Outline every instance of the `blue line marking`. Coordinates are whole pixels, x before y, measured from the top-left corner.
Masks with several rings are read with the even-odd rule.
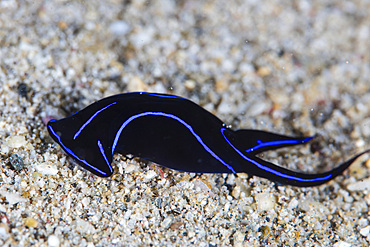
[[[327,175],[327,176],[309,179],[301,178],[285,174],[268,167],[265,166],[246,156],[234,146],[231,143],[224,134],[225,128],[221,128],[221,132],[224,138],[233,149],[242,157],[246,160],[257,166],[259,168],[273,174],[277,175],[277,176],[298,181],[304,182],[308,182],[323,181],[328,180],[331,176],[332,178],[332,174]]]
[[[64,148],[64,150],[72,156],[86,165],[90,167],[103,175],[107,175],[106,173],[95,167],[89,164],[85,159],[81,158],[76,155],[68,148],[62,143],[60,136],[56,134],[52,127],[49,124],[48,126],[50,130],[53,134],[58,140],[59,144]]]
[[[255,146],[251,148],[244,150],[248,153],[252,152],[258,149],[263,147],[280,145],[293,144],[302,144],[307,142],[313,139],[315,137],[311,136],[313,137],[308,137],[304,139],[300,140],[289,140],[275,141],[263,142],[260,140],[257,141],[258,145]]]
[[[105,160],[112,174],[113,172],[111,165],[110,165],[108,160],[105,154],[104,149],[99,139],[97,143],[97,144],[99,148],[101,153]]]
[[[90,123],[98,114],[106,109],[111,106],[117,103],[118,102],[114,102],[110,104],[99,110],[88,119],[80,128],[75,134],[73,138],[74,141],[78,136],[89,123],[90,125]]]
[[[140,94],[145,94],[158,97],[169,98],[174,98],[185,99],[181,97],[180,96],[170,95],[161,95],[153,93],[145,92],[140,92]]]
[[[117,133],[114,140],[112,147],[112,154],[113,154],[117,145],[119,139],[124,128],[132,121],[140,117],[149,116],[151,115],[158,116],[168,117],[178,121],[179,122],[185,126],[193,135],[197,140],[209,154],[210,154],[221,163],[224,165],[235,174],[236,174],[235,170],[218,156],[202,141],[201,137],[196,134],[193,129],[190,125],[180,118],[174,115],[161,112],[145,112],[143,113],[137,114],[132,116],[123,123]]]

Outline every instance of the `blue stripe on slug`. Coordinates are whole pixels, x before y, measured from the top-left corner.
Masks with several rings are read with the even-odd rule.
[[[102,171],[96,167],[92,165],[87,162],[86,161],[83,157],[79,157],[70,149],[66,146],[65,146],[61,140],[60,136],[56,134],[56,133],[50,125],[48,125],[48,128],[49,130],[58,141],[59,145],[61,145],[66,152],[74,158],[96,171],[102,175],[106,175],[108,174]],[[49,122],[50,124],[50,121]]]
[[[310,137],[308,137],[301,140],[284,140],[276,141],[262,142],[261,140],[257,140],[258,145],[255,146],[251,148],[246,149],[245,152],[249,153],[254,151],[260,148],[265,147],[282,145],[293,144],[303,144],[307,142],[308,142],[314,138],[314,136]]]
[[[145,112],[143,113],[137,114],[132,116],[124,122],[116,133],[112,147],[112,154],[113,154],[117,145],[119,139],[125,127],[132,121],[138,118],[152,115],[153,116],[157,116],[168,117],[178,121],[179,122],[186,127],[197,140],[203,147],[207,152],[221,163],[227,167],[232,173],[236,174],[235,170],[229,165],[225,162],[215,153],[204,143],[200,136],[195,133],[192,127],[183,120],[178,117],[174,115],[161,112]]]
[[[110,104],[99,110],[92,115],[80,128],[75,134],[73,138],[74,141],[78,136],[87,125],[91,123],[91,122],[98,114],[111,106],[116,104],[118,102],[114,102]]]
[[[224,132],[226,129],[225,128],[221,128],[221,132],[224,138],[231,147],[242,157],[249,162],[257,166],[258,168],[270,173],[274,174],[282,178],[290,179],[302,182],[307,182],[324,181],[329,179],[332,175],[333,174],[326,175],[326,176],[309,179],[297,177],[295,176],[285,174],[271,168],[263,165],[250,158],[249,158],[240,151],[234,146],[232,144],[227,138],[224,133]]]
[[[103,157],[106,162],[106,163],[109,167],[112,174],[113,170],[105,154],[103,146],[100,141],[99,139],[97,143],[97,144],[101,153]]]
[[[180,99],[184,99],[183,97],[172,95],[159,94],[146,92],[141,92],[140,94],[150,95],[151,96],[165,98],[170,98],[177,99],[175,98]]]

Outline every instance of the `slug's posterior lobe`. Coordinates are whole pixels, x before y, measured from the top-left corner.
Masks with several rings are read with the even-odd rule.
[[[284,184],[299,186],[313,186],[322,184],[341,174],[361,153],[329,172],[318,174],[304,174],[288,170],[258,158],[256,154],[265,151],[309,142],[313,137],[303,138],[294,138],[256,130],[242,130],[234,131],[226,127],[221,120],[196,104],[186,99],[171,95],[144,93],[127,93],[113,96],[100,100],[71,116],[60,120],[53,120],[48,123],[48,130],[53,139],[80,165],[97,175],[105,177],[110,176],[113,172],[111,165],[113,153],[130,154],[156,163],[169,168],[181,171],[203,173],[235,173],[242,172],[266,178]]]

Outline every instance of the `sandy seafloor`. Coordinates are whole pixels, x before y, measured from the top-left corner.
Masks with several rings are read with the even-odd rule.
[[[319,135],[311,144],[266,153],[263,157],[290,169],[307,172],[326,171],[352,155],[370,147],[370,2],[366,0],[342,1],[155,1],[98,1],[24,1],[0,0],[0,157],[1,167],[0,190],[0,246],[239,246],[368,246],[370,242],[370,159],[365,154],[342,175],[325,185],[313,188],[298,188],[290,186],[278,186],[268,180],[245,175],[196,174],[173,171],[136,159],[127,162],[120,154],[114,156],[115,175],[109,178],[100,178],[73,165],[63,151],[48,135],[44,122],[50,117],[63,118],[101,98],[122,92],[141,91],[176,94],[193,100],[235,128],[252,128],[299,136]]]

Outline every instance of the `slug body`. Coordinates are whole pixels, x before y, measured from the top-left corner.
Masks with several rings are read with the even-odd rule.
[[[111,163],[115,152],[126,155],[130,154],[166,167],[180,171],[202,173],[237,173],[244,172],[248,174],[266,178],[279,183],[303,187],[320,185],[340,175],[352,162],[366,151],[357,155],[333,170],[318,174],[307,174],[291,171],[263,160],[255,155],[261,152],[308,142],[313,137],[301,138],[296,138],[255,130],[239,130],[235,131],[227,127],[220,119],[196,104],[186,99],[170,95],[146,93],[127,93],[108,97],[96,102],[71,116],[60,120],[52,120],[46,125],[52,138],[80,165],[98,176],[107,177],[113,174]]]

